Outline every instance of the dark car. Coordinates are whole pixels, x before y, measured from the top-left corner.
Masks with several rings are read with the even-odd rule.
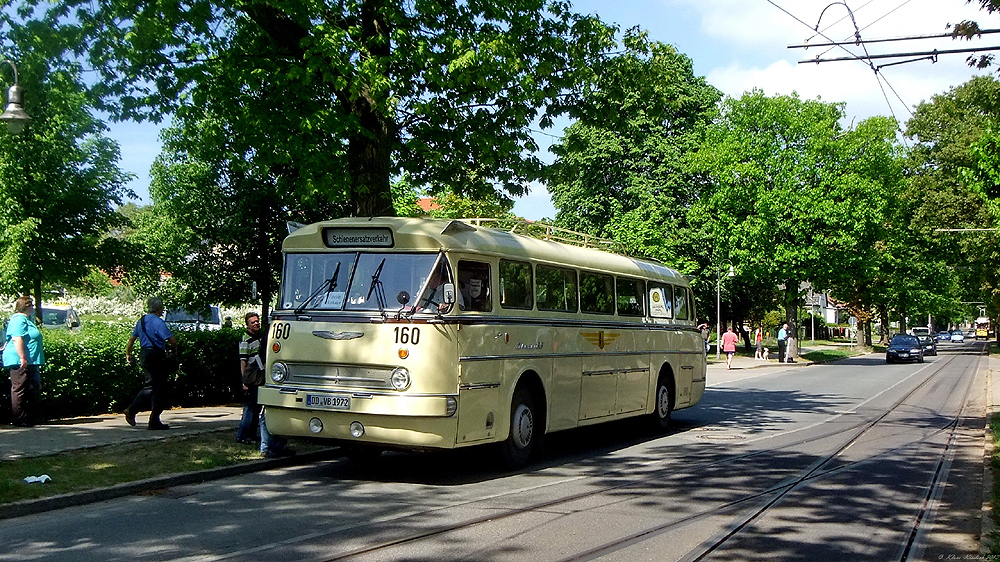
[[[904,334],[897,334],[892,338],[886,351],[886,362],[891,363],[897,361],[914,361],[922,363],[924,360],[924,349],[919,339],[915,336]]]
[[[923,346],[923,350],[924,356],[937,356],[937,351],[936,338],[931,336],[917,336]]]

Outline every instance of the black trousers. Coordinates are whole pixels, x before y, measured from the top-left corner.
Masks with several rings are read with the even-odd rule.
[[[33,425],[37,420],[37,411],[40,393],[40,374],[38,365],[27,365],[23,367],[19,366],[10,368],[11,390],[11,397],[13,424],[17,426],[26,426]]]
[[[786,358],[787,344],[787,340],[778,340],[778,358],[779,362],[784,362]]]
[[[143,388],[138,392],[128,410],[133,414],[147,410],[151,411],[149,422],[154,425],[159,423],[160,414],[169,407],[169,386],[168,375],[161,366],[150,360],[148,354],[153,351],[143,347],[140,353],[140,363],[143,367],[146,380]]]

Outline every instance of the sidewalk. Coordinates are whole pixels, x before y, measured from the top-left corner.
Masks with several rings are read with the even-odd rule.
[[[778,363],[777,358],[777,349],[770,349],[768,361],[758,360],[738,353],[733,357],[732,370],[739,370],[774,367],[790,367],[811,365],[814,363],[796,356],[793,363]],[[725,353],[720,354],[719,358],[716,362],[714,344],[707,356],[707,366],[709,370],[727,370],[726,357]],[[853,346],[849,344],[819,345],[812,346],[807,344],[799,347],[799,355],[815,351],[842,349],[849,349]],[[742,352],[742,344],[738,349]]]
[[[234,436],[242,414],[242,407],[230,406],[195,408],[175,408],[164,412],[160,418],[171,427],[166,431],[150,431],[145,428],[149,412],[136,415],[137,426],[131,427],[125,422],[123,414],[105,415],[54,420],[31,428],[23,428],[0,424],[0,462],[8,460],[46,455],[113,444],[163,439],[231,429]]]

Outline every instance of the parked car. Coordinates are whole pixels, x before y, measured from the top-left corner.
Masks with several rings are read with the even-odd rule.
[[[950,341],[951,336],[950,332],[946,331],[942,331],[938,332],[937,337],[938,341]]]
[[[898,361],[914,361],[922,363],[924,360],[924,349],[917,337],[909,334],[897,334],[891,339],[886,351],[886,362],[891,363]]]
[[[67,303],[42,303],[42,325],[51,328],[61,328],[72,329],[79,328],[81,324],[78,314],[72,306]]]
[[[923,346],[923,350],[924,356],[937,356],[937,347],[936,338],[929,336],[919,336],[918,338]]]
[[[182,331],[210,331],[219,330],[222,326],[219,307],[214,305],[203,311],[196,312],[183,308],[168,310],[164,318],[165,321],[170,328]]]
[[[964,333],[960,330],[954,330],[951,335],[951,342],[960,342],[958,343],[964,342],[965,338]]]

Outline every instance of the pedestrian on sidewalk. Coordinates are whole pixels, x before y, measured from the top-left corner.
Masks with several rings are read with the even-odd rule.
[[[252,429],[255,419],[257,423],[261,454],[266,458],[274,458],[294,455],[295,451],[287,448],[287,441],[283,438],[275,436],[268,431],[266,424],[266,413],[258,401],[258,388],[264,384],[264,366],[266,362],[266,328],[262,329],[259,314],[249,311],[245,316],[246,331],[239,345],[242,386],[247,394],[242,418],[238,429],[237,440],[244,443],[252,443]]]
[[[704,341],[706,353],[707,354],[710,348],[710,338],[711,330],[707,322],[704,321],[697,327],[700,332]]]
[[[9,320],[5,335],[5,341],[2,354],[3,365],[10,370],[13,425],[21,427],[32,427],[37,421],[41,382],[40,369],[45,362],[42,335],[35,323],[29,318],[35,310],[31,296],[22,296],[15,300],[14,313]]]
[[[126,346],[126,360],[129,365],[134,364],[133,347],[137,339],[140,344],[139,360],[145,376],[145,384],[135,397],[134,401],[124,412],[126,422],[132,426],[136,425],[135,418],[136,414],[147,409],[151,410],[148,425],[148,430],[166,430],[170,427],[160,421],[161,412],[169,408],[169,378],[177,368],[176,357],[178,350],[178,342],[162,318],[164,308],[161,298],[152,297],[147,300],[147,314],[139,319]],[[169,342],[174,356],[167,358],[166,347]]]
[[[722,337],[722,347],[723,351],[726,355],[727,369],[732,369],[732,361],[736,351],[736,345],[738,341],[738,337],[734,332],[732,326],[729,326],[726,333]]]
[[[778,353],[778,362],[780,363],[785,361],[786,356],[788,332],[788,323],[784,323],[777,333]]]
[[[259,315],[255,312],[248,312],[245,316],[245,322],[246,330],[239,344],[239,352],[242,386],[244,393],[244,405],[242,417],[237,432],[237,441],[246,444],[256,444],[259,438],[260,407],[257,400],[257,388],[263,384],[264,356],[266,352],[266,346],[263,341],[266,337],[266,329],[262,331]]]
[[[797,353],[797,339],[795,336],[796,332],[796,328],[792,328],[788,330],[786,346],[786,357],[785,362],[794,364]]]
[[[766,356],[764,356],[763,351],[763,334],[762,327],[758,326],[754,331],[755,353],[754,360],[766,360]]]

